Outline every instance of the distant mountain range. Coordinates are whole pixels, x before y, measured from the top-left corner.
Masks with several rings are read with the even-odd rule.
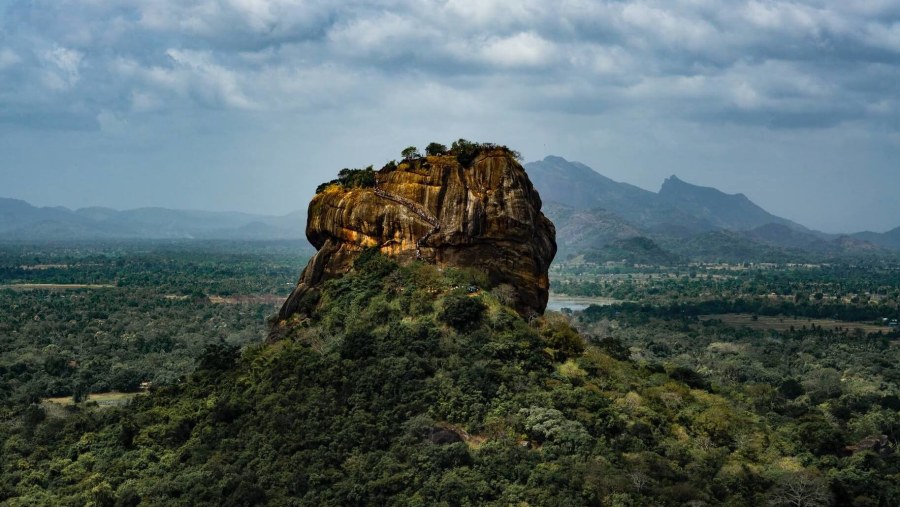
[[[714,188],[698,186],[683,181],[674,175],[666,179],[658,193],[609,179],[583,164],[548,155],[544,160],[525,164],[526,170],[545,203],[544,212],[556,225],[561,257],[583,254],[588,260],[624,260],[637,263],[660,263],[666,260],[681,259],[741,261],[820,259],[836,257],[887,254],[900,249],[900,228],[883,234],[868,232],[846,235],[826,234],[769,213],[742,194],[726,194]]]
[[[305,237],[306,213],[298,211],[284,216],[271,216],[232,212],[215,212],[171,209],[152,207],[121,211],[108,208],[94,207],[73,210],[62,207],[35,207],[24,201],[0,197],[0,240],[23,241],[112,239],[220,239],[243,240],[297,239]]]
[[[716,260],[732,262],[759,261],[817,260],[851,256],[896,255],[900,252],[900,227],[885,233],[863,232],[846,235],[826,234],[769,213],[742,194],[727,194],[713,188],[690,184],[673,175],[664,181],[658,193],[607,178],[586,165],[550,155],[543,160],[525,164],[525,168],[544,202],[544,213],[556,224],[559,259],[581,255],[587,260],[662,264],[688,260]],[[178,210],[152,207],[121,211],[97,207],[73,210],[62,207],[35,207],[22,200],[0,198],[0,241],[92,240],[101,239],[212,239],[245,240],[305,239],[306,212],[298,211],[281,217],[243,213]]]

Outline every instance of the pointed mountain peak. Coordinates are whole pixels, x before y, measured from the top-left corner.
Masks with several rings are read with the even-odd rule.
[[[673,174],[664,180],[660,192],[663,193],[667,190],[680,189],[692,189],[717,190],[712,187],[705,187],[689,183],[681,179],[676,175]]]
[[[772,215],[754,203],[742,193],[729,194],[713,187],[699,186],[684,181],[673,175],[665,180],[658,194],[660,198],[673,206],[705,220],[717,227],[733,230],[746,230],[772,223],[780,224],[796,230],[807,230],[804,228],[786,219]]]
[[[659,192],[660,195],[670,195],[675,192],[682,193],[686,192],[699,195],[701,194],[710,197],[714,196],[719,197],[728,197],[747,198],[742,194],[728,194],[714,187],[696,185],[685,181],[673,174],[673,175],[665,179]]]
[[[570,161],[562,157],[553,155],[548,155],[542,160],[525,164],[525,168],[529,175],[537,173],[553,174],[557,177],[602,180],[609,183],[614,183],[610,179],[597,172],[591,168],[579,162],[574,161]]]

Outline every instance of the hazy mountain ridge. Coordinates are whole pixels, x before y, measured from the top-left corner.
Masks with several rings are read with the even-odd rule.
[[[714,227],[704,221],[661,200],[656,193],[625,183],[617,182],[598,173],[584,164],[568,161],[561,157],[549,156],[542,160],[525,164],[525,168],[544,201],[560,203],[577,209],[587,209],[602,208],[617,215],[626,221],[645,228],[664,227],[675,222],[694,231],[708,230]]]
[[[584,164],[552,156],[524,165],[545,203],[547,214],[556,224],[560,249],[564,256],[588,252],[598,258],[621,250],[613,246],[631,238],[648,238],[675,258],[734,260],[789,259],[880,254],[886,249],[900,250],[900,227],[885,234],[867,232],[848,235],[827,234],[770,213],[742,194],[728,194],[714,188],[690,184],[673,175],[665,180],[658,193],[615,181],[600,174]],[[634,262],[644,255],[634,252]]]
[[[779,224],[800,231],[810,231],[806,227],[789,220],[773,215],[752,202],[743,194],[727,194],[714,188],[695,185],[685,182],[674,175],[664,181],[658,193],[607,178],[582,163],[568,161],[561,157],[549,156],[543,160],[525,164],[526,169],[545,201],[553,201],[578,209],[603,208],[640,227],[651,230],[664,231],[673,227],[680,227],[695,232],[700,232],[718,229],[747,230],[771,223]]]
[[[657,196],[663,201],[718,228],[733,230],[751,229],[769,224],[782,225],[794,230],[809,231],[806,227],[786,219],[771,214],[751,201],[743,193],[727,194],[715,188],[694,185],[683,181],[674,175],[665,180]]]
[[[0,238],[5,240],[22,241],[102,239],[293,239],[303,238],[306,221],[305,212],[299,211],[282,216],[270,216],[236,212],[216,212],[192,210],[176,210],[158,207],[148,207],[121,211],[102,207],[91,207],[72,210],[62,207],[36,207],[22,200],[0,198]]]
[[[866,231],[850,235],[854,238],[872,243],[882,247],[896,250],[900,250],[900,226],[884,233],[878,233]]]

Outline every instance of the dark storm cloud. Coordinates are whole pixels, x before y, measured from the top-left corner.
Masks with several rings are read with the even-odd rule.
[[[307,110],[345,104],[382,102],[400,80],[412,77],[473,95],[479,99],[526,110],[603,111],[610,107],[644,109],[651,107],[702,121],[744,122],[786,128],[828,127],[849,119],[878,121],[897,113],[900,67],[900,11],[894,2],[825,2],[668,0],[619,2],[579,1],[513,3],[485,0],[346,2],[282,0],[171,0],[107,2],[40,0],[14,3],[3,16],[4,34],[0,42],[0,77],[6,83],[0,97],[4,121],[43,124],[56,112],[62,128],[90,124],[103,111],[118,115],[185,107],[261,110],[292,108]],[[85,121],[70,121],[80,114]]]

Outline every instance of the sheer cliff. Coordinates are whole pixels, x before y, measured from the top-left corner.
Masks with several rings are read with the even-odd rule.
[[[469,267],[484,270],[492,284],[509,284],[513,289],[513,306],[522,314],[543,313],[548,297],[548,268],[556,252],[554,225],[541,212],[541,200],[524,170],[510,150],[502,147],[478,145],[464,153],[452,151],[433,156],[408,158],[399,164],[389,164],[379,171],[347,182],[337,181],[321,188],[310,203],[306,235],[318,251],[303,272],[296,287],[279,312],[279,321],[297,314],[307,314],[316,304],[320,283],[348,272],[355,258],[365,249],[376,248],[383,254],[404,261],[424,261],[443,267]]]

